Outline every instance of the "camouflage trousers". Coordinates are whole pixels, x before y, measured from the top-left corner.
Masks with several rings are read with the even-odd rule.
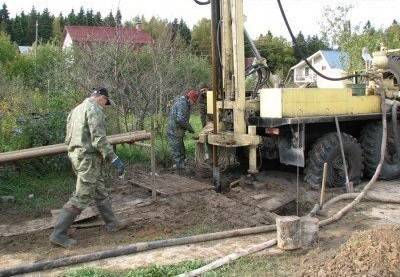
[[[180,169],[184,168],[185,158],[186,158],[185,153],[185,148],[183,140],[183,136],[175,136],[174,134],[168,133],[167,132],[168,141],[170,146],[172,157],[177,168]]]
[[[111,188],[110,187],[110,181],[109,177],[106,173],[107,169],[103,160],[99,155],[94,154],[92,155],[75,153],[76,151],[68,154],[73,169],[77,178],[75,191],[70,199],[65,205],[66,208],[73,206],[81,210],[85,209],[92,202],[100,203],[109,198]]]

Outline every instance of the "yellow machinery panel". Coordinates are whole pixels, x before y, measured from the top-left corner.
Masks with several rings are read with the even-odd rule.
[[[288,88],[282,90],[282,117],[304,117],[313,116],[336,115],[348,115],[372,113],[378,113],[381,111],[380,104],[380,97],[375,95],[369,96],[353,96],[351,89],[338,89],[298,88]]]
[[[207,91],[207,114],[213,114],[213,91]]]
[[[263,89],[261,97],[260,108],[262,117],[273,117],[277,118],[318,116],[345,115],[350,115],[376,113],[381,113],[380,101],[380,97],[376,95],[362,96],[352,96],[352,89],[344,88],[323,89],[317,88],[284,88],[282,89]],[[213,91],[207,91],[207,113],[212,115],[213,111],[212,103],[213,95]],[[273,110],[277,111],[271,112]]]

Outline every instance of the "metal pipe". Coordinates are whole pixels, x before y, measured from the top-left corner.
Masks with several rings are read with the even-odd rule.
[[[218,133],[218,122],[217,99],[220,94],[220,88],[221,70],[219,62],[217,57],[218,53],[218,43],[221,41],[218,37],[218,31],[217,31],[220,18],[220,0],[211,0],[211,27],[212,43],[211,47],[212,61],[212,72],[213,94],[213,133],[216,134]],[[218,150],[216,145],[213,145],[212,149],[213,169],[213,181],[214,187],[216,191],[221,191],[218,162]]]
[[[244,33],[246,37],[250,44],[251,48],[251,49],[257,60],[258,61],[262,59],[262,58],[259,52],[250,36],[245,27],[244,29]]]
[[[60,154],[67,152],[67,145],[63,144],[59,144],[39,147],[0,153],[0,163],[22,160],[27,159],[44,156]],[[107,136],[108,141],[113,145],[125,143],[130,143],[138,141],[147,140],[151,139],[151,134],[144,131],[137,131],[139,132],[134,132],[115,135]]]
[[[10,276],[57,268],[82,263],[89,262],[114,257],[132,254],[149,250],[179,245],[183,245],[208,241],[223,239],[254,234],[264,233],[277,230],[275,225],[265,225],[256,227],[230,230],[226,231],[197,235],[187,237],[175,238],[170,239],[136,243],[112,249],[86,254],[61,258],[53,260],[37,262],[32,264],[24,265],[0,270],[0,277]]]
[[[343,163],[343,167],[345,175],[346,183],[346,188],[347,192],[353,192],[353,188],[349,180],[347,164],[345,156],[343,144],[342,140],[342,136],[340,130],[340,128],[337,116],[335,116],[335,121],[338,139]]]

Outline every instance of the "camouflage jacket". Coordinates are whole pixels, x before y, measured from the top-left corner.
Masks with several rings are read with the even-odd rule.
[[[185,131],[193,130],[193,129],[189,122],[191,110],[191,105],[189,101],[186,96],[181,96],[177,98],[172,107],[169,115],[168,126],[168,135],[180,137],[184,136]]]
[[[79,151],[78,155],[85,154],[101,154],[104,160],[112,161],[116,156],[111,145],[107,140],[106,135],[106,124],[105,122],[106,118],[102,108],[94,100],[87,98],[79,105],[72,110],[69,115],[67,121],[67,126],[65,142],[68,147],[68,153]]]

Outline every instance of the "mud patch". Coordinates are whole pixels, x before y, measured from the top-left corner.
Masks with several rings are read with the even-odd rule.
[[[361,232],[354,233],[349,239],[337,252],[331,259],[328,259],[318,265],[310,266],[306,272],[301,276],[392,276],[399,276],[400,272],[400,226],[385,226],[380,228]]]

